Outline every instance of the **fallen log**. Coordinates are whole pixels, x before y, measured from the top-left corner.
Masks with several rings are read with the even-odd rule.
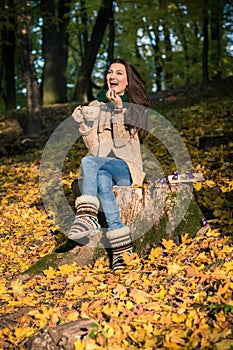
[[[76,321],[75,321],[52,327],[52,326],[47,327],[37,333],[25,344],[25,348],[28,350],[75,350],[74,343],[77,339],[83,340],[87,339],[91,331],[94,331],[98,329],[98,323],[91,319],[81,319]]]
[[[222,135],[206,135],[199,138],[199,146],[198,148],[205,151],[213,147],[219,147],[222,145],[227,147],[231,147],[229,146],[232,145],[233,136],[233,132],[226,132]]]

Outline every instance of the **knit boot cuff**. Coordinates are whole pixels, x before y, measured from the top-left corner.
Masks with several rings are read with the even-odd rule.
[[[78,197],[75,200],[75,208],[77,208],[80,204],[85,203],[90,204],[94,204],[98,209],[99,207],[99,199],[97,197],[89,195],[82,195]]]
[[[115,240],[117,238],[119,239],[124,237],[126,236],[130,236],[130,230],[128,226],[124,226],[124,227],[117,229],[111,230],[106,232],[106,235],[109,240]]]

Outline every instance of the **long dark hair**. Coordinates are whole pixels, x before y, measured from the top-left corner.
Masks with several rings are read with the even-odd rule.
[[[127,95],[128,103],[129,103],[127,111],[125,115],[125,121],[126,125],[129,130],[135,129],[134,126],[135,125],[139,132],[140,139],[141,143],[147,135],[148,123],[148,115],[147,110],[150,105],[149,97],[148,97],[143,79],[131,62],[126,59],[122,58],[117,58],[113,60],[109,66],[114,63],[119,63],[124,65],[125,67],[128,80]]]

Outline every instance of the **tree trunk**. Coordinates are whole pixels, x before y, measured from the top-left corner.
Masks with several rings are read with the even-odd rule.
[[[114,15],[114,11],[112,6],[111,11],[111,15],[109,21],[109,37],[108,54],[108,62],[109,64],[113,61],[114,57],[114,52],[115,34],[115,28]]]
[[[85,0],[81,0],[81,20],[82,26],[84,29],[80,38],[81,56],[82,60],[83,60],[87,52],[88,46],[88,19],[86,6],[86,2]]]
[[[155,80],[157,88],[157,91],[162,91],[162,77],[163,67],[161,61],[162,60],[160,51],[159,47],[159,43],[160,39],[159,40],[159,36],[157,33],[156,39],[155,56],[154,55],[155,68],[156,76]]]
[[[202,65],[203,79],[203,83],[204,85],[208,84],[209,80],[208,61],[209,40],[208,35],[208,26],[209,22],[208,15],[208,0],[206,0],[204,1],[203,12],[203,52]]]
[[[163,67],[161,61],[162,60],[161,55],[159,44],[160,41],[159,36],[158,30],[153,30],[153,31],[147,26],[148,33],[150,40],[151,45],[154,51],[154,55],[155,71],[156,75],[155,80],[157,91],[161,91],[162,89],[162,78],[161,73],[162,75]]]
[[[91,74],[93,69],[98,51],[103,37],[105,32],[106,27],[111,17],[111,11],[113,0],[103,0],[102,4],[97,17],[96,22],[93,29],[90,41],[88,45],[87,51],[83,59],[79,74],[75,88],[74,95],[74,99],[80,103],[84,103],[88,102],[88,94]]]
[[[67,88],[66,73],[68,50],[68,36],[67,27],[70,19],[66,16],[69,11],[68,2],[63,0],[58,2],[58,15],[56,15],[56,5],[55,0],[42,0],[42,10],[44,23],[43,26],[43,55],[45,62],[43,74],[43,80],[42,84],[43,88],[43,104],[62,103],[67,102]],[[58,20],[58,24],[55,23],[55,19]]]
[[[17,32],[19,49],[19,53],[20,63],[27,91],[27,100],[28,116],[25,122],[22,126],[25,133],[30,134],[36,133],[42,128],[41,109],[41,99],[39,86],[37,80],[36,73],[34,67],[34,59],[32,53],[31,32],[30,27],[31,15],[30,2],[26,0],[24,8],[22,5],[22,10],[21,15],[18,16],[18,28]]]
[[[0,84],[0,91],[4,101],[7,110],[16,109],[16,98],[15,75],[15,20],[14,15],[12,10],[12,16],[8,8],[8,15],[11,18],[2,18],[1,43],[1,53],[2,59],[1,59],[4,69],[1,75]],[[12,0],[1,2],[0,7],[2,15],[7,12],[6,6],[13,10],[14,5]],[[4,90],[1,83],[4,79],[5,86]],[[6,22],[10,21],[11,26]]]
[[[189,53],[187,41],[186,37],[185,30],[183,22],[180,22],[181,32],[181,40],[184,52],[185,60],[185,75],[186,85],[189,85],[190,83],[190,68]]]
[[[222,58],[221,37],[221,33],[223,14],[223,7],[222,2],[223,1],[217,0],[211,2],[212,7],[211,10],[211,36],[212,44],[211,42],[212,54],[211,52],[212,62],[215,66],[215,70],[214,77],[217,78],[221,78],[222,74]]]
[[[81,6],[81,11],[80,9],[81,17],[81,22],[83,30],[79,31],[81,32],[79,36],[79,46],[81,54],[81,62],[83,62],[87,54],[89,42],[88,33],[88,17],[87,12],[86,1],[85,0],[81,0],[80,4]],[[89,101],[93,100],[92,87],[91,76],[89,76],[88,78],[87,87],[88,85],[87,95],[88,101]]]
[[[164,20],[163,25],[163,27],[165,43],[166,62],[165,65],[165,81],[166,87],[173,88],[173,84],[172,82],[173,78],[173,74],[170,69],[171,68],[166,69],[166,64],[172,62],[172,57],[173,55],[172,50],[172,46],[170,38],[170,33],[168,27],[167,29],[167,24]]]
[[[154,226],[158,226],[164,213],[164,206],[167,195],[167,185],[159,185],[157,186],[151,186],[147,188],[140,188],[124,187],[116,186],[114,189],[115,196],[120,210],[121,219],[124,224],[130,226],[133,238],[136,239],[141,236],[151,228]]]

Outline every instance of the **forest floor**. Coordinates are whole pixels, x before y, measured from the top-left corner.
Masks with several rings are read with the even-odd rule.
[[[192,239],[188,227],[178,243],[170,239],[162,239],[159,245],[153,247],[146,257],[139,257],[136,253],[128,259],[125,272],[116,276],[112,274],[106,257],[98,258],[92,265],[80,266],[71,262],[58,266],[52,265],[43,269],[41,273],[31,276],[24,274],[33,264],[56,249],[55,228],[52,220],[48,218],[42,204],[39,186],[39,169],[42,153],[51,131],[35,136],[24,136],[15,117],[0,116],[0,152],[1,156],[0,175],[1,211],[0,232],[0,272],[0,349],[28,350],[28,340],[45,327],[50,326],[54,327],[85,318],[92,319],[94,323],[86,338],[76,338],[74,349],[144,349],[149,350],[162,349],[233,350],[233,305],[232,301],[233,281],[232,213],[233,191],[232,171],[233,167],[232,133],[233,101],[232,97],[233,85],[232,79],[212,83],[208,88],[195,87],[178,89],[152,96],[153,108],[167,119],[178,131],[189,151],[195,172],[201,172],[206,180],[194,185],[195,198],[209,224],[208,229]],[[71,183],[77,176],[77,166],[85,151],[80,143],[68,153],[64,163],[62,183],[67,196],[71,198]],[[71,114],[74,104],[49,106],[43,109],[44,122],[47,128],[57,126]],[[175,166],[169,159],[166,149],[149,138],[148,146],[154,152],[166,175],[172,174]],[[24,112],[15,113],[21,118]]]

